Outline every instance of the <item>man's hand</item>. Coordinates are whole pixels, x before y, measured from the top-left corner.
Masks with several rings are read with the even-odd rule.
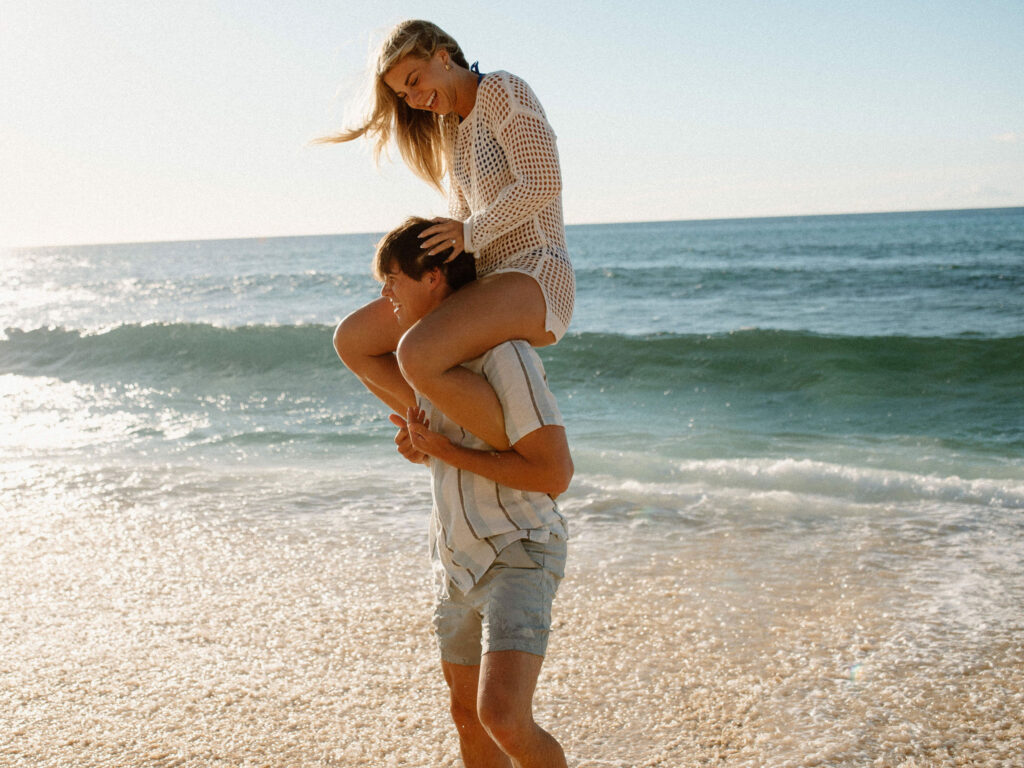
[[[398,429],[394,441],[400,454],[410,462],[415,463],[429,465],[429,456],[423,452],[414,447],[409,432],[407,421],[396,414],[392,413],[389,417],[391,421]]]
[[[415,407],[409,407],[404,421],[394,413],[390,418],[395,425],[403,425],[409,440],[411,449],[422,454],[445,461],[453,448],[453,443],[446,437],[429,429],[429,420],[426,419],[425,412]]]

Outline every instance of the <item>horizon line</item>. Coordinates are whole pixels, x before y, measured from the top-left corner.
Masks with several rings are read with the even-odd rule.
[[[580,227],[679,223],[724,222],[836,217],[873,216],[892,214],[937,213],[953,213],[1009,210],[1024,208],[1023,204],[986,207],[909,209],[827,213],[783,214],[752,216],[715,216],[695,218],[581,222],[567,223],[565,228]],[[387,230],[364,230],[366,231],[323,233],[237,236],[116,241],[77,243],[60,243],[25,245],[0,245],[0,251],[10,251],[41,248],[63,248],[142,245],[166,243],[202,243],[236,241],[335,237],[383,234]]]

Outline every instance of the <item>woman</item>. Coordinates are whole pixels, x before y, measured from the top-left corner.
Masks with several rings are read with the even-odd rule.
[[[345,318],[335,332],[335,347],[343,362],[386,403],[405,402],[410,384],[459,425],[500,449],[508,447],[499,403],[488,381],[460,366],[498,344],[513,339],[526,339],[536,347],[556,343],[567,329],[573,310],[575,282],[567,252],[561,203],[561,181],[555,135],[530,87],[516,76],[501,71],[484,75],[469,66],[457,43],[433,23],[415,20],[398,24],[381,46],[374,76],[375,105],[362,126],[324,140],[341,143],[367,134],[374,138],[376,158],[394,134],[405,163],[441,192],[447,175],[450,218],[438,218],[421,233],[422,247],[431,255],[450,248],[450,259],[465,251],[475,254],[478,278],[412,327],[402,327],[387,299],[378,299]]]

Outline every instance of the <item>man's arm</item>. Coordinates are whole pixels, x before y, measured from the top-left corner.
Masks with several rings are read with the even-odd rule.
[[[568,489],[574,470],[564,427],[557,425],[545,425],[525,435],[508,450],[500,451],[475,450],[454,444],[446,437],[430,430],[424,413],[417,409],[409,409],[406,421],[395,415],[391,417],[393,423],[406,429],[409,439],[409,448],[463,470],[475,473],[503,485],[521,490],[540,492],[556,497]]]

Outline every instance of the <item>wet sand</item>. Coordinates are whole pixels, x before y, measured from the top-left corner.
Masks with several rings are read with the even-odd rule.
[[[321,514],[286,519],[137,505],[111,491],[102,503],[94,491],[25,506],[9,495],[0,514],[0,766],[460,766],[430,629],[430,583],[419,534],[363,529]],[[836,548],[831,531],[811,527],[796,541],[776,530],[741,536],[728,526],[669,536],[641,524],[613,542],[611,527],[578,526],[555,612],[556,629],[537,695],[537,719],[562,741],[577,768],[681,766],[1010,766],[1024,753],[1024,634],[1020,577],[1006,574],[1003,563],[969,558],[969,545],[947,553],[931,536],[898,536],[866,524]],[[1017,621],[989,618],[1016,611]],[[159,498],[160,478],[153,478],[153,499]]]

